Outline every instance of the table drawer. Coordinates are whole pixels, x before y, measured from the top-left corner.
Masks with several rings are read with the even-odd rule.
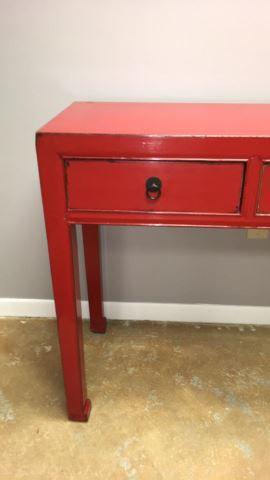
[[[260,186],[259,197],[257,212],[257,213],[262,214],[270,214],[270,164],[267,163],[263,165],[262,169]]]
[[[239,213],[240,208],[245,167],[245,161],[182,160],[133,160],[99,159],[65,159],[67,200],[68,208],[72,210],[132,212],[172,212],[179,213],[232,214]]]

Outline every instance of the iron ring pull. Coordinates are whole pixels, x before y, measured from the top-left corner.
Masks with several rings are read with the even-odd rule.
[[[151,177],[146,180],[146,193],[147,197],[151,200],[156,200],[160,197],[161,193],[162,184],[161,180],[157,177]]]

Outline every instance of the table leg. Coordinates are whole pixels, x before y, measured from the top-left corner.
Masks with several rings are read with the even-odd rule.
[[[80,297],[79,276],[77,245],[75,225],[67,225],[61,222],[58,226],[55,225],[54,230],[48,230],[49,249],[53,283],[56,312],[57,316],[58,332],[65,387],[67,404],[68,415],[70,420],[79,421],[87,421],[90,413],[91,403],[86,394],[82,325]]]
[[[87,397],[84,362],[83,338],[81,312],[78,257],[76,231],[75,225],[70,225],[65,221],[66,209],[65,166],[61,156],[55,150],[55,143],[43,135],[38,135],[36,141],[41,187],[47,235],[55,303],[61,356],[68,413],[69,419],[76,421],[87,421],[91,407],[90,401]]]
[[[103,314],[102,295],[102,283],[101,274],[100,251],[99,225],[83,225],[82,227],[83,235],[85,262],[88,292],[90,319],[90,330],[96,333],[105,333],[106,329],[106,319]]]

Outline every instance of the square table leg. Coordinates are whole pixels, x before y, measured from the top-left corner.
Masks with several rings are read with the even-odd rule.
[[[99,333],[105,333],[106,329],[106,319],[103,314],[102,293],[101,263],[100,247],[99,225],[83,225],[82,228],[83,234],[85,265],[87,281],[89,305],[90,317],[90,328],[92,332]]]
[[[68,414],[69,419],[76,421],[87,421],[91,407],[90,401],[87,397],[84,362],[83,339],[81,311],[81,299],[80,292],[76,226],[67,222],[65,216],[66,208],[65,199],[64,166],[61,158],[54,151],[43,136],[39,136],[37,144],[40,176],[50,261],[58,330]]]
[[[90,413],[91,405],[90,401],[87,397],[85,375],[81,310],[79,282],[79,274],[76,233],[74,225],[63,225],[57,239],[57,244],[51,240],[49,244],[50,258],[53,281],[59,340],[64,379],[68,414],[70,420],[79,421],[87,421]]]

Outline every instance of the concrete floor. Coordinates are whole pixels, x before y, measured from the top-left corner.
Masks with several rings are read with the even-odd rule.
[[[73,423],[66,419],[65,404],[55,321],[40,319],[1,319],[0,327],[0,480],[63,480],[79,479],[126,480],[244,480],[249,479],[270,480],[270,327],[212,326],[142,322],[110,322],[105,336],[90,334],[85,322],[85,347],[88,389],[93,406],[88,424]]]

